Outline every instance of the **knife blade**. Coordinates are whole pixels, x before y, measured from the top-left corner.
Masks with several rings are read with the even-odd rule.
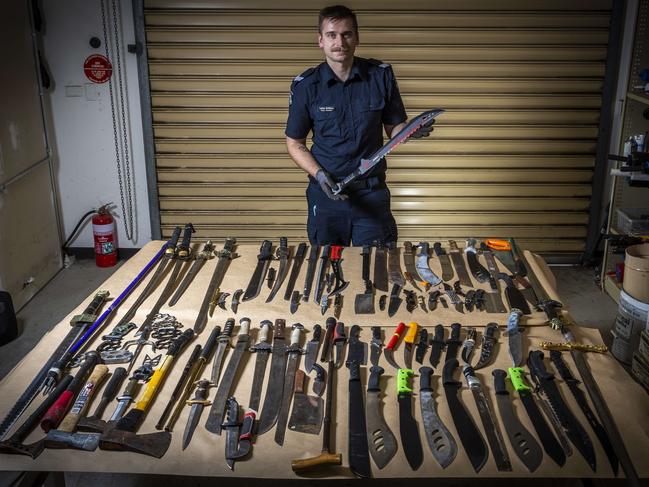
[[[334,330],[333,339],[333,344],[335,351],[335,367],[340,368],[344,362],[344,347],[347,339],[345,331],[344,323],[338,321]]]
[[[519,309],[522,313],[527,315],[531,314],[529,306],[525,298],[517,288],[510,276],[502,272],[498,277],[506,283],[505,295],[509,305],[510,309]]]
[[[370,376],[368,381],[366,397],[366,413],[367,439],[369,447],[369,452],[378,468],[383,469],[395,455],[397,450],[397,441],[395,436],[385,421],[382,413],[383,409],[381,398],[380,376],[385,372],[381,366],[373,365],[370,369]]]
[[[406,459],[413,470],[417,470],[421,465],[423,461],[423,451],[417,423],[412,414],[412,388],[409,383],[415,372],[409,369],[399,369],[398,373],[397,386],[399,413],[400,436]]]
[[[418,334],[416,350],[415,355],[415,359],[417,363],[422,364],[425,355],[428,348],[428,332],[425,328],[421,328]]]
[[[372,338],[370,344],[370,363],[374,366],[378,366],[383,345],[382,340],[381,326],[371,326]]]
[[[384,292],[388,292],[387,256],[386,249],[382,242],[375,242],[376,251],[375,249],[374,272],[374,287],[379,290]]]
[[[482,336],[482,341],[480,357],[477,364],[473,367],[475,371],[485,366],[490,362],[497,340],[495,337],[495,333],[498,329],[498,324],[492,322],[487,324],[484,332]]]
[[[413,251],[413,247],[412,242],[408,241],[404,241],[404,249],[403,258],[406,270],[404,276],[409,283],[418,291],[422,291],[416,284],[415,278],[419,277],[415,263],[415,254]]]
[[[509,355],[512,361],[513,367],[520,367],[523,363],[522,331],[519,324],[522,313],[519,309],[513,308],[508,318],[505,334],[508,338],[508,343]]]
[[[396,370],[401,368],[396,362],[394,358],[394,350],[403,332],[405,331],[406,327],[405,323],[400,322],[396,328],[394,333],[384,350],[384,355],[386,359]]]
[[[450,246],[449,254],[455,268],[456,273],[459,281],[462,285],[469,287],[473,287],[473,284],[470,278],[466,268],[464,259],[458,247],[456,242],[453,240],[449,240],[449,248]]]
[[[182,451],[186,449],[191,441],[194,432],[200,420],[201,415],[205,407],[212,405],[211,401],[207,400],[208,394],[208,389],[210,385],[210,381],[203,379],[198,382],[194,398],[187,401],[187,405],[191,405],[190,411],[183,435]]]
[[[235,325],[235,320],[231,318],[228,318],[221,333],[217,338],[217,343],[218,343],[214,358],[211,377],[211,380],[214,386],[218,385],[221,370],[223,363],[226,350],[230,347],[230,338]]]
[[[454,276],[453,269],[448,255],[442,247],[440,242],[435,242],[433,245],[433,249],[435,254],[438,258],[440,262],[442,270],[442,280],[446,281],[450,281]]]
[[[428,242],[420,242],[419,247],[420,251],[416,258],[416,270],[421,279],[432,286],[438,286],[443,280],[435,274],[431,269],[428,262],[430,250]]]
[[[319,265],[317,273],[315,279],[315,283],[314,300],[316,304],[320,305],[322,300],[323,294],[325,288],[325,284],[328,264],[329,264],[329,258],[331,246],[329,245],[325,245],[320,256],[319,261]]]
[[[418,331],[419,327],[418,323],[414,322],[410,322],[408,326],[408,331],[404,339],[404,360],[406,365],[406,369],[411,369],[412,365],[412,360],[414,344]]]
[[[272,259],[272,242],[268,240],[264,240],[261,245],[259,253],[257,257],[258,261],[242,299],[242,301],[248,301],[258,296],[260,292]]]
[[[312,245],[310,251],[309,256],[307,260],[307,270],[304,285],[302,299],[304,302],[308,302],[310,295],[312,287],[313,280],[315,273],[320,247],[316,245]]]
[[[263,320],[260,324],[258,337],[258,341],[249,351],[256,354],[255,364],[249,402],[249,410],[258,411],[259,407],[264,377],[268,359],[272,349],[268,339],[269,337],[269,332],[272,328],[272,322],[269,320]]]
[[[276,423],[282,398],[287,355],[286,354],[287,347],[284,334],[286,322],[282,319],[276,319],[273,334],[273,340],[271,364],[271,368],[268,383],[257,430],[257,435],[260,435],[270,430]]]
[[[322,330],[321,326],[319,324],[315,324],[313,328],[312,335],[311,339],[307,342],[306,349],[305,359],[304,363],[306,372],[308,373],[312,370],[313,366],[317,359],[318,352],[320,347],[320,342]]]
[[[273,286],[265,302],[267,303],[271,302],[281,287],[287,275],[290,264],[289,260],[290,258],[290,251],[288,244],[287,237],[280,237],[280,243],[276,250],[276,259],[279,260],[279,266]]]
[[[284,295],[284,300],[287,301],[291,300],[291,297],[304,260],[306,255],[307,243],[301,242],[298,246],[293,259],[293,264],[290,275]]]
[[[445,348],[444,333],[444,326],[438,323],[435,327],[434,334],[431,341],[431,348],[430,363],[433,368],[437,367],[439,363],[441,356],[442,352]]]
[[[301,323],[295,323],[292,327],[289,346],[286,350],[287,362],[284,379],[282,399],[278,415],[277,424],[274,441],[281,446],[284,442],[286,429],[293,395],[293,388],[295,381],[295,375],[298,368],[299,360],[302,350],[300,347],[300,341],[301,333],[304,328]]]
[[[195,256],[195,260],[173,295],[168,304],[171,307],[175,305],[183,295],[198,273],[199,273],[206,261],[211,259],[215,256],[213,255],[214,245],[209,239],[204,245],[201,251]]]
[[[402,288],[399,284],[393,284],[389,298],[388,313],[389,317],[393,317],[398,310],[403,300],[400,295]]]
[[[489,281],[489,272],[485,267],[481,265],[478,259],[478,255],[475,246],[478,242],[474,239],[467,239],[466,244],[464,251],[466,256],[468,265],[471,272],[478,282],[483,283]]]

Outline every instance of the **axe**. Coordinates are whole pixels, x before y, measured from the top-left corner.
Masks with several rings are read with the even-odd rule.
[[[177,355],[179,355],[194,337],[193,329],[188,329],[172,342],[162,363],[154,372],[141,398],[129,412],[116,422],[109,422],[99,441],[99,447],[104,450],[131,451],[159,458],[165,454],[171,442],[171,433],[166,431],[147,434],[140,434],[136,433],[165,379]]]
[[[106,422],[100,419],[109,403],[115,398],[118,389],[126,375],[126,369],[123,367],[118,367],[112,374],[110,379],[103,392],[101,400],[97,406],[92,416],[82,417],[77,424],[77,430],[84,432],[103,432]],[[99,429],[96,425],[100,425]]]
[[[66,375],[60,381],[57,386],[46,398],[40,405],[25,421],[16,431],[11,437],[4,441],[0,442],[0,453],[27,455],[34,459],[40,455],[44,449],[44,441],[40,440],[30,445],[23,444],[24,440],[39,423],[42,417],[57,400],[68,387],[73,378],[71,375]]]
[[[81,417],[85,415],[92,397],[99,386],[108,373],[108,367],[103,364],[98,364],[94,368],[88,380],[81,390],[69,413],[63,419],[57,429],[51,429],[47,434],[44,441],[46,448],[68,448],[89,451],[94,451],[97,447],[100,433],[75,433],[76,427]]]

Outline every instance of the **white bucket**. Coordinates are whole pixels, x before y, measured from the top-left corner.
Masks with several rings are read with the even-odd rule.
[[[630,296],[623,290],[620,294],[618,312],[613,329],[614,338],[611,351],[614,356],[623,363],[631,364],[633,353],[638,349],[640,340],[640,333],[648,326],[649,316],[649,304],[640,302]]]

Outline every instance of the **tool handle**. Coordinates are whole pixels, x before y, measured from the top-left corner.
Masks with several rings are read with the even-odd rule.
[[[272,327],[272,322],[269,320],[264,320],[260,323],[260,327],[258,335],[258,342],[260,343],[264,343],[268,341],[269,332]]]
[[[405,336],[404,338],[404,342],[409,344],[413,344],[415,341],[419,327],[418,323],[414,322],[410,322],[408,327],[408,331]]]
[[[184,349],[188,345],[189,341],[193,339],[195,335],[193,329],[186,329],[183,333],[174,340],[169,347],[167,352],[167,356],[173,357],[179,355]]]
[[[273,338],[276,339],[284,339],[284,338],[286,323],[284,319],[276,319],[275,321],[275,325],[273,333]]]
[[[433,245],[434,252],[438,257],[446,254],[445,250],[442,247],[440,242],[435,242]]]
[[[435,326],[435,330],[434,335],[433,342],[442,342],[443,344],[444,338],[444,326],[440,324],[439,324]]]
[[[505,240],[493,239],[487,239],[486,244],[490,249],[494,250],[507,251],[511,251],[511,246],[509,242]]]
[[[500,369],[495,369],[491,372],[494,378],[494,387],[496,395],[507,395],[509,394],[507,390],[505,381],[507,376],[507,374],[504,370]]]
[[[313,328],[311,341],[314,342],[319,342],[321,338],[322,331],[322,327],[318,324],[315,324]]]
[[[422,255],[429,256],[430,248],[429,243],[427,242],[420,242],[419,245],[420,251],[420,255]]]
[[[215,326],[215,327],[210,334],[202,349],[201,354],[199,358],[205,360],[203,361],[208,361],[217,343],[217,339],[221,332],[220,326]]]
[[[63,419],[59,425],[58,429],[65,432],[73,432],[80,418],[85,415],[92,397],[102,381],[108,373],[108,367],[103,364],[97,364],[94,368],[88,380],[80,392],[69,413]]]
[[[242,318],[241,318],[239,324],[240,322],[239,336],[245,336],[249,334],[249,332],[251,321],[248,317],[244,317]]]
[[[257,412],[251,409],[247,409],[244,414],[240,431],[239,441],[252,441],[252,434]]]
[[[59,382],[56,387],[45,399],[38,407],[15,432],[7,442],[11,443],[13,442],[22,443],[25,439],[37,425],[41,418],[56,401],[67,388],[72,380],[73,379],[71,375],[65,375]]]
[[[379,342],[381,341],[382,337],[381,327],[379,326],[373,326],[371,327],[372,335],[372,340],[375,340]]]
[[[507,322],[507,333],[513,333],[518,331],[519,327],[520,319],[522,315],[522,311],[516,308],[512,308],[509,316]]]
[[[235,325],[235,321],[234,318],[228,318],[222,330],[221,335],[225,337],[225,336],[230,337],[232,334]]]
[[[544,356],[543,352],[539,351],[530,351],[528,358],[528,366],[532,374],[532,375],[544,380],[550,380],[554,378],[554,374],[548,371],[543,360]]]
[[[337,322],[336,326],[334,330],[333,341],[335,343],[346,340],[345,328],[343,322]]]
[[[292,460],[291,467],[294,472],[304,472],[321,468],[327,466],[335,466],[342,465],[342,454],[338,453],[330,453],[325,451],[316,457],[303,459],[298,459]]]
[[[489,322],[486,326],[485,330],[483,334],[483,338],[493,338],[495,335],[495,333],[498,329],[498,324],[494,322]]]
[[[355,360],[348,360],[346,365],[349,369],[349,380],[350,382],[355,381],[357,382],[361,380],[360,371],[360,364]]]
[[[316,363],[314,363],[311,369],[316,371],[316,375],[315,382],[324,382],[326,378],[325,369],[320,365]]]
[[[386,348],[390,350],[393,350],[397,343],[406,326],[404,322],[400,322],[397,327],[393,335],[387,345]]]
[[[279,242],[279,247],[285,249],[289,248],[288,247],[288,242],[287,237],[280,237]]]
[[[268,260],[272,258],[272,242],[269,240],[264,240],[261,245],[260,247],[260,251],[258,255],[258,260]]]
[[[368,380],[367,391],[380,391],[380,381],[381,375],[386,371],[382,367],[378,366],[372,366],[370,369],[370,376]]]
[[[459,341],[460,337],[461,329],[461,324],[459,323],[454,323],[452,324],[451,325],[451,331],[450,335],[449,342],[455,342]]]
[[[342,246],[336,245],[332,245],[330,248],[330,259],[333,260],[339,260],[342,258],[342,254],[344,247]]]
[[[305,393],[305,385],[306,375],[302,369],[297,369],[295,373],[293,392],[301,394]]]
[[[520,393],[522,391],[526,392],[532,390],[526,383],[524,378],[525,372],[523,368],[517,367],[513,367],[508,369],[508,370],[512,384],[515,390]]]
[[[182,229],[178,225],[174,230],[171,237],[168,242],[168,245],[166,251],[167,254],[173,254],[175,253],[175,249],[178,243]]]
[[[414,376],[414,371],[411,369],[398,369],[397,386],[397,390],[398,394],[412,394],[413,390],[410,383],[411,378]]]
[[[303,259],[305,256],[306,252],[307,244],[303,242],[301,242],[298,246],[295,253],[295,259]]]
[[[366,282],[370,280],[370,267],[371,247],[368,245],[364,245],[362,249],[362,279]]]
[[[127,374],[126,368],[118,366],[112,374],[110,379],[103,392],[101,401],[94,412],[94,417],[100,418],[109,402],[116,396],[119,388]]]
[[[192,223],[187,223],[184,228],[181,243],[178,250],[178,256],[181,258],[186,258],[189,254],[190,245],[192,233],[196,232]]]
[[[424,366],[419,369],[420,377],[420,391],[432,391],[432,379],[433,369],[426,366]]]
[[[459,361],[455,358],[451,358],[445,362],[442,373],[442,381],[444,385],[461,385],[459,381],[455,380],[453,376],[455,370],[459,365]]]
[[[299,345],[301,332],[304,328],[302,324],[298,323],[294,323],[296,324],[292,325],[292,329],[290,337],[290,344],[291,346],[295,346]]]

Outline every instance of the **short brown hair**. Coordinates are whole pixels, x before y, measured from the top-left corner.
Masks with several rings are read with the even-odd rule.
[[[322,24],[324,20],[332,20],[336,21],[351,18],[355,33],[358,34],[358,25],[355,13],[347,7],[340,5],[336,5],[323,8],[319,13],[319,18],[318,29],[321,35],[322,33]]]

